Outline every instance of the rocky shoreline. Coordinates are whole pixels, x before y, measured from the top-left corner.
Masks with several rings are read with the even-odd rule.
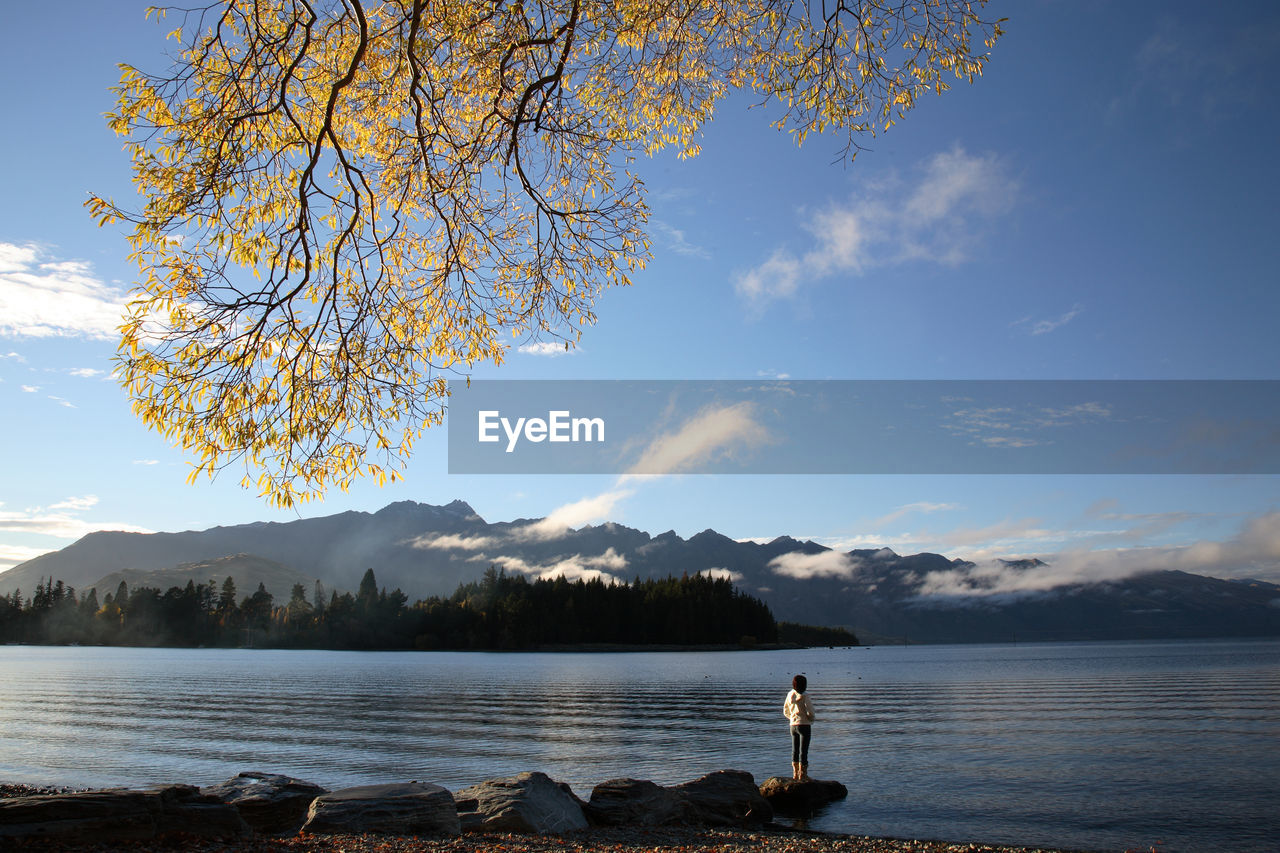
[[[81,853],[184,851],[199,853],[442,853],[596,853],[968,853],[1067,853],[1040,848],[862,837],[811,832],[775,822],[774,814],[808,815],[846,794],[840,783],[772,778],[757,787],[750,774],[726,769],[668,788],[637,779],[612,779],[595,787],[585,802],[567,787],[538,772],[487,781],[452,793],[438,786],[419,782],[366,786],[331,792],[302,781],[274,774],[244,773],[210,789],[179,785],[142,791],[120,790],[90,791],[61,787],[0,784],[0,848]]]

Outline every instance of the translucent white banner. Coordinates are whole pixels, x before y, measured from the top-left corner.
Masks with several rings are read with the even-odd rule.
[[[448,427],[450,473],[704,474],[1280,474],[1280,380],[658,380],[583,380],[561,381],[477,380],[452,384]]]

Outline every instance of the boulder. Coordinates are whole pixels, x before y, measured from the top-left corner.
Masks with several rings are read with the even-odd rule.
[[[444,788],[433,784],[410,782],[353,787],[321,795],[312,801],[303,831],[316,834],[350,834],[373,833],[400,835],[460,835],[458,814],[452,795]]]
[[[573,793],[567,784],[556,782],[542,772],[526,772],[510,778],[490,780],[458,791],[455,796],[462,827],[467,831],[525,833],[560,833],[588,827],[582,803]]]
[[[307,819],[310,804],[317,797],[327,793],[327,789],[289,776],[258,772],[243,772],[235,777],[217,785],[200,789],[202,794],[234,806],[248,825],[257,833],[271,835],[296,833]]]
[[[193,786],[179,785],[140,791],[119,789],[31,796],[0,800],[0,838],[40,838],[71,842],[147,840],[177,833],[210,838],[240,838],[249,836],[252,832],[234,807],[202,794]]]
[[[769,822],[773,817],[773,809],[757,787],[751,774],[745,771],[723,770],[711,773],[692,781],[675,786],[671,789],[685,798],[691,808],[692,819],[697,822],[714,826],[732,826]]]
[[[160,837],[172,834],[190,835],[211,838],[239,838],[251,835],[251,829],[243,819],[235,807],[204,795],[193,785],[174,785],[153,790],[160,802],[156,835]]]
[[[770,777],[760,787],[760,794],[779,812],[797,814],[810,814],[831,802],[845,798],[848,792],[844,785],[836,781],[808,780],[800,781],[783,777]]]
[[[587,817],[593,824],[607,826],[632,825],[654,826],[688,822],[694,817],[687,799],[672,789],[660,786],[650,781],[623,778],[606,781],[593,788],[586,810]]]

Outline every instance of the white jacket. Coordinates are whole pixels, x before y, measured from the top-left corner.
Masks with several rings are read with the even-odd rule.
[[[793,689],[788,693],[783,706],[783,712],[792,725],[804,725],[811,724],[816,718],[812,703],[807,695],[801,694]]]

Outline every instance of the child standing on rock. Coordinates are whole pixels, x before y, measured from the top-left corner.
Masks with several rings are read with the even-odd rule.
[[[792,686],[784,702],[783,712],[790,722],[790,731],[792,742],[792,767],[794,780],[808,781],[808,757],[812,724],[815,718],[815,713],[809,697],[805,695],[807,680],[805,676],[797,674],[793,677]]]

